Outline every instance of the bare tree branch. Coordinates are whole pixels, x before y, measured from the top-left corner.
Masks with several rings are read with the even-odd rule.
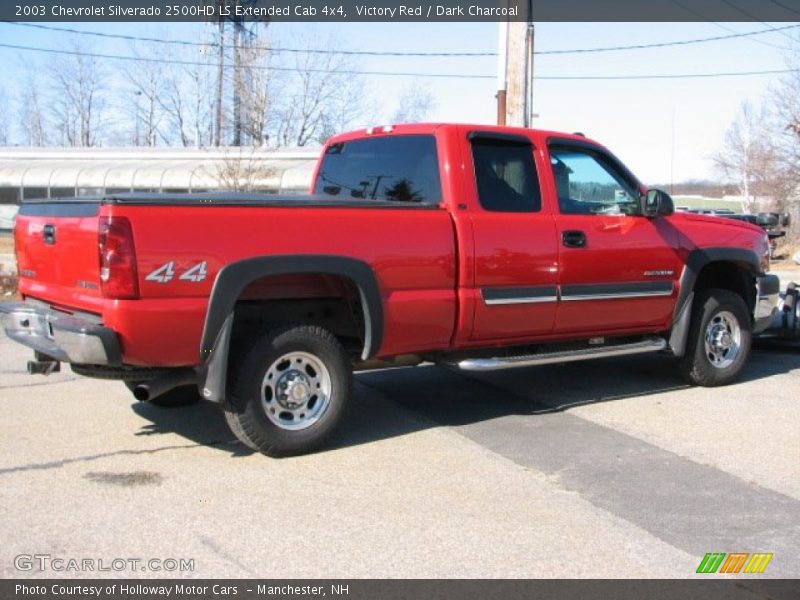
[[[29,66],[18,104],[17,116],[23,143],[29,146],[45,146],[48,142],[48,127],[43,109],[42,95],[39,89],[39,81],[34,75],[35,66]]]
[[[10,129],[7,116],[9,114],[7,97],[4,90],[0,89],[0,145],[6,145],[9,143],[10,135]]]
[[[265,166],[263,157],[256,156],[256,148],[230,148],[221,162],[215,164],[214,170],[210,174],[218,183],[220,189],[235,191],[256,191],[262,189],[264,181],[275,177],[276,173],[275,169]]]
[[[424,121],[437,108],[438,104],[432,93],[419,82],[413,82],[404,88],[399,96],[397,106],[391,119],[392,123],[411,123]]]
[[[144,60],[133,63],[126,69],[125,74],[130,86],[130,92],[125,95],[127,101],[126,112],[132,120],[133,124],[131,135],[135,146],[143,145],[151,147],[156,145],[158,138],[165,139],[165,135],[161,132],[161,124],[164,119],[164,112],[161,106],[161,98],[165,91],[165,78],[163,65],[151,61]],[[139,53],[135,48],[134,52]]]
[[[326,137],[333,131],[344,129],[363,113],[365,92],[360,78],[343,72],[354,69],[349,58],[340,54],[297,53],[295,57],[294,71],[288,78],[288,88],[278,101],[276,135],[278,144],[284,146],[303,146]],[[325,47],[336,47],[335,41],[329,40]]]
[[[49,104],[56,125],[61,135],[62,143],[73,146],[94,146],[100,143],[104,120],[105,101],[104,97],[105,87],[105,79],[99,60],[85,54],[61,56],[54,60],[49,70],[52,78],[52,90]],[[84,52],[80,46],[74,45],[73,49],[77,52]]]
[[[179,68],[172,67],[165,71],[163,93],[159,94],[157,101],[160,108],[166,115],[169,133],[163,137],[171,143],[177,142],[183,146],[196,146],[200,147],[212,145],[214,134],[213,106],[214,98],[209,91],[214,83],[210,67],[198,66]]]
[[[768,197],[773,199],[780,190],[780,183],[783,178],[783,165],[778,151],[775,145],[775,138],[770,127],[769,114],[765,106],[754,106],[746,101],[741,106],[738,114],[726,133],[724,150],[713,157],[715,164],[729,180],[736,182],[745,212],[751,212],[755,209],[759,198]]]
[[[282,88],[285,82],[280,78],[280,72],[270,70],[273,57],[272,53],[264,49],[270,45],[263,35],[253,47],[242,49],[240,57],[242,66],[241,88],[240,95],[243,131],[243,143],[249,143],[255,146],[262,146],[268,144],[270,127],[274,121],[274,111],[276,90]]]

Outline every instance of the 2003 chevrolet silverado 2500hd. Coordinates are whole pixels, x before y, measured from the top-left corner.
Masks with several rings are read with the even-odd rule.
[[[778,300],[779,280],[768,271],[770,246],[763,230],[747,223],[696,214],[674,214],[672,200],[663,192],[647,189],[606,148],[580,135],[487,126],[418,124],[364,130],[333,137],[323,149],[309,196],[256,195],[219,192],[195,195],[133,194],[22,203],[16,222],[15,237],[22,302],[0,304],[7,335],[37,352],[28,370],[45,373],[68,361],[77,374],[125,381],[137,398],[164,404],[177,402],[185,388],[221,405],[231,429],[244,444],[270,455],[287,455],[316,449],[331,435],[351,394],[352,370],[435,362],[467,370],[487,370],[656,351],[676,357],[679,370],[691,383],[713,387],[733,381],[747,360],[752,335],[768,327]]]

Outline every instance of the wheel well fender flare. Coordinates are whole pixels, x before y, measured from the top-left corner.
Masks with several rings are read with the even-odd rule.
[[[761,272],[760,260],[756,252],[745,248],[711,247],[692,250],[687,257],[683,271],[680,278],[679,292],[674,309],[669,345],[674,355],[683,356],[685,352],[690,322],[691,307],[694,297],[695,288],[699,274],[709,264],[720,262],[730,263],[746,267],[755,275]]]
[[[328,255],[281,255],[277,256],[255,257],[231,263],[220,270],[213,285],[201,340],[200,359],[202,364],[199,388],[204,398],[220,403],[225,397],[228,359],[235,304],[245,288],[254,281],[265,276],[310,273],[321,273],[346,277],[353,281],[359,291],[364,319],[365,336],[362,358],[366,360],[376,354],[382,342],[383,334],[383,306],[379,287],[374,273],[368,264],[360,260],[347,257]]]
[[[376,354],[382,342],[383,334],[383,309],[380,291],[376,277],[371,267],[363,261],[354,258],[332,255],[279,255],[250,258],[228,264],[217,274],[211,293],[201,340],[200,358],[203,363],[208,362],[228,318],[233,312],[236,302],[246,287],[255,280],[268,276],[293,274],[316,273],[342,276],[353,281],[359,291],[364,318],[365,336],[362,359],[370,358]]]

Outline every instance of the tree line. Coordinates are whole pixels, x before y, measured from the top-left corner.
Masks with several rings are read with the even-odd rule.
[[[766,209],[790,213],[793,217],[795,232],[800,218],[800,52],[789,59],[789,72],[777,81],[762,99],[742,103],[726,133],[721,150],[713,158],[724,180],[733,183],[742,199],[746,213]]]
[[[46,65],[25,63],[23,78],[13,96],[0,88],[0,145],[93,147],[114,145],[208,147],[212,146],[291,147],[320,143],[333,134],[373,118],[383,108],[370,91],[365,77],[353,74],[358,66],[350,56],[335,51],[339,44],[336,39],[294,39],[295,46],[328,50],[284,53],[270,49],[271,39],[269,28],[262,24],[245,25],[227,22],[205,27],[203,44],[187,47],[147,42],[133,42],[128,49],[132,60],[122,61],[97,57],[91,46],[73,43]],[[393,122],[423,120],[436,104],[431,93],[414,81],[398,96]]]

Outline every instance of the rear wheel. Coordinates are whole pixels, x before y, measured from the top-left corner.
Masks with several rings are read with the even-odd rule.
[[[752,337],[752,324],[745,302],[740,296],[728,290],[720,289],[711,289],[702,292],[696,297],[685,355],[679,362],[679,368],[683,377],[692,384],[710,387],[724,385],[733,381],[739,375],[749,356]]]
[[[282,328],[270,332],[254,342],[238,364],[232,365],[231,384],[223,407],[226,419],[234,435],[249,447],[271,456],[283,456],[309,452],[322,446],[333,432],[340,419],[351,393],[352,383],[351,363],[348,355],[336,338],[326,329],[315,326],[302,325]]]

